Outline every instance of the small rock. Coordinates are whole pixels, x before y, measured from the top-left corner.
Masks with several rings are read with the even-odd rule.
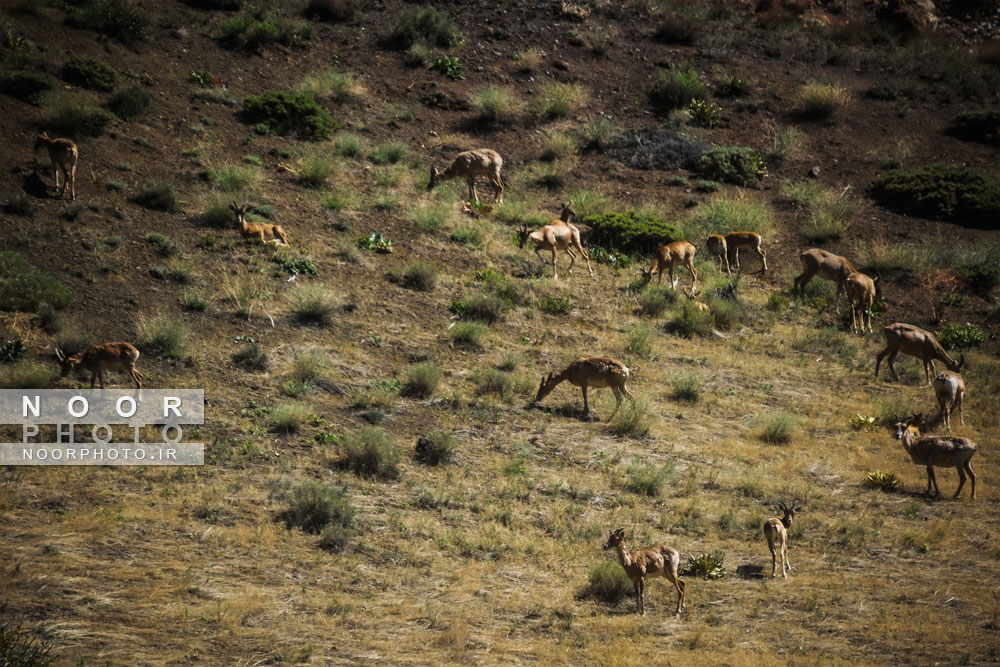
[[[808,177],[813,178],[819,178],[820,174],[820,166],[815,166],[810,169],[808,173]]]
[[[438,133],[435,131],[431,130],[430,132],[429,130],[429,136],[436,137],[438,136]]]
[[[685,209],[686,208],[692,208],[698,205],[697,201],[693,199],[689,199],[684,202]]]
[[[567,72],[570,68],[569,63],[563,60],[555,60],[553,64],[556,68]]]
[[[190,35],[189,31],[185,28],[178,28],[171,32],[172,36],[177,39],[187,39]]]

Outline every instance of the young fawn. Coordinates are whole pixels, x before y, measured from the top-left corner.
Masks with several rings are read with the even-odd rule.
[[[783,503],[779,503],[779,508],[783,513],[782,517],[774,517],[766,521],[763,528],[772,558],[772,578],[776,577],[776,567],[777,555],[780,551],[782,563],[782,576],[787,579],[787,572],[792,569],[787,553],[787,532],[793,521],[796,511],[794,506],[788,506]]]
[[[655,577],[666,577],[674,586],[678,592],[678,598],[675,614],[679,615],[684,605],[686,583],[679,579],[678,572],[680,558],[678,550],[665,546],[657,546],[628,549],[625,543],[624,529],[618,529],[611,532],[607,542],[604,546],[604,550],[615,549],[620,563],[633,584],[637,600],[638,610],[641,615],[645,615],[644,599],[645,579]]]
[[[35,151],[43,147],[48,150],[53,169],[53,176],[56,190],[60,188],[59,177],[60,170],[64,176],[62,186],[58,194],[60,198],[64,196],[67,184],[69,184],[72,199],[75,200],[75,176],[78,154],[77,146],[73,141],[63,138],[51,138],[44,132],[37,137]]]

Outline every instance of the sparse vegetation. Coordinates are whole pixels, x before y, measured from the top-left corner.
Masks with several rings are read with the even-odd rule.
[[[359,10],[357,0],[310,0],[305,9],[305,17],[330,23],[341,23],[353,21],[357,18]]]
[[[98,59],[83,55],[75,54],[63,66],[61,73],[62,78],[69,83],[93,90],[108,92],[114,89],[121,79],[116,70],[106,63]]]
[[[21,254],[10,251],[0,251],[0,310],[9,311],[35,312],[43,303],[57,309],[64,308],[73,300],[73,293],[49,274],[39,269],[25,259]]]
[[[139,322],[137,342],[139,349],[146,353],[170,359],[178,359],[187,353],[190,330],[183,320],[169,315],[159,314],[160,315],[142,317]]]
[[[763,157],[754,149],[746,147],[718,147],[707,150],[701,157],[698,166],[699,171],[706,177],[715,180],[745,187],[759,187],[767,172]]]
[[[300,324],[323,326],[330,326],[333,322],[333,315],[343,304],[341,297],[330,289],[320,285],[300,285],[291,292],[291,302],[296,319]]]
[[[948,129],[948,133],[961,139],[995,145],[1000,143],[1000,109],[985,109],[981,110],[960,112],[954,116]]]
[[[133,195],[131,200],[148,209],[167,212],[173,212],[177,210],[178,206],[177,196],[173,183],[164,181],[149,181]]]
[[[39,107],[46,98],[46,94],[56,86],[57,82],[47,74],[37,72],[20,70],[0,70],[0,92],[8,96]]]
[[[155,98],[151,92],[139,86],[133,86],[117,91],[107,102],[108,109],[122,120],[131,121],[137,118],[150,108]]]
[[[763,441],[770,444],[786,444],[790,442],[798,427],[798,421],[795,416],[786,412],[778,412],[770,415],[763,420],[758,432],[758,437]]]
[[[837,111],[846,106],[850,99],[850,95],[844,87],[835,83],[827,84],[811,81],[803,85],[798,91],[795,102],[795,113],[803,119],[812,120],[828,119]]]
[[[409,367],[406,374],[407,378],[401,390],[401,395],[422,398],[429,398],[437,388],[442,376],[441,372],[434,363],[424,362]]]
[[[289,434],[298,432],[303,425],[311,417],[311,410],[306,404],[295,401],[290,401],[277,404],[270,409],[270,421],[272,429],[276,432],[280,433]]]
[[[682,63],[673,69],[670,74],[662,71],[650,92],[650,99],[654,107],[661,112],[668,112],[674,109],[686,107],[694,100],[706,99],[707,89],[690,63]]]
[[[656,285],[649,285],[638,294],[637,299],[641,313],[646,316],[655,318],[663,315],[675,302],[677,298],[677,293],[673,288]]]
[[[924,167],[894,170],[875,179],[871,188],[872,195],[883,206],[901,213],[934,219],[952,220],[960,224],[973,224],[992,229],[1000,228],[1000,182],[971,167],[936,164],[932,164]]]
[[[583,598],[592,598],[608,604],[618,604],[631,597],[633,588],[632,583],[622,567],[617,562],[610,560],[603,560],[591,566],[587,585],[579,595]]]
[[[342,457],[338,463],[339,467],[346,469],[361,477],[385,480],[394,480],[399,478],[401,474],[399,464],[402,458],[402,453],[389,434],[379,427],[366,426],[359,430],[346,433],[341,437],[339,445]]]
[[[394,28],[389,37],[390,44],[396,48],[405,49],[421,43],[442,48],[451,48],[459,46],[463,40],[462,34],[454,20],[445,13],[429,5],[421,7],[411,7],[404,10],[399,14]]]
[[[142,10],[129,0],[87,0],[70,5],[66,20],[69,25],[99,33],[126,44],[131,44],[145,39],[148,31],[148,22]]]
[[[532,110],[538,115],[546,119],[564,118],[577,111],[587,100],[587,89],[578,84],[560,83],[542,84],[539,95],[532,106]]]
[[[58,92],[44,98],[46,111],[42,123],[53,135],[74,138],[100,136],[113,117],[111,113],[96,106],[88,95],[80,93]]]
[[[523,104],[515,93],[509,89],[497,86],[489,86],[474,93],[470,99],[470,105],[477,114],[476,118],[477,122],[486,127],[493,128],[511,122],[523,107]]]

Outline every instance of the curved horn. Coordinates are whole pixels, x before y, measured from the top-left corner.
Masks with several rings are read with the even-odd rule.
[[[960,355],[960,359],[958,363],[958,368],[962,368],[965,362],[964,355],[964,353]]]
[[[56,356],[59,361],[63,361],[66,358],[64,353],[60,348],[56,347],[54,350]]]

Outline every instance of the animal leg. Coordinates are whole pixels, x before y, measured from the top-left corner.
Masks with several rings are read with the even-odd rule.
[[[933,362],[933,360],[928,359],[924,361],[924,365],[926,384],[931,384],[930,374],[936,374]]]
[[[896,382],[899,382],[898,374],[896,372],[894,368],[894,361],[898,353],[898,350],[893,350],[889,355],[887,362],[892,375]]]
[[[57,164],[53,159],[52,163],[54,184],[54,189],[58,191],[60,186],[59,177],[59,169]]]
[[[783,555],[786,566],[788,571],[792,571],[792,566],[788,558],[787,551],[787,541],[783,546]]]
[[[640,614],[644,613],[643,610],[642,599],[640,591],[640,585],[639,580],[633,580],[634,590],[636,597],[637,608]]]
[[[672,289],[676,289],[676,285],[677,283],[674,277],[673,264],[669,264],[668,267],[668,272],[670,280],[670,285]]]
[[[678,578],[674,577],[680,593],[680,608],[683,609],[686,604],[685,597],[686,599],[686,583]]]
[[[964,392],[960,392],[957,397],[956,401],[960,415],[960,422],[963,427],[964,425],[964,411],[963,406],[964,396]]]
[[[769,549],[771,553],[772,557],[772,573],[771,577],[774,578],[776,577],[776,573],[777,557],[776,551],[773,545],[769,544]]]
[[[975,493],[976,477],[971,467],[971,462],[967,460],[964,464],[964,468],[968,475],[971,481],[971,499],[975,500]]]
[[[759,246],[756,249],[757,254],[760,256],[763,266],[762,270],[762,274],[767,272],[766,254]]]
[[[963,464],[961,463],[955,466],[958,473],[960,481],[959,485],[952,499],[957,499],[959,496],[964,485],[966,481],[966,475],[963,469]]]
[[[554,275],[554,278],[558,278],[556,264],[557,252],[556,248],[553,244],[551,247],[552,259],[552,263]]]
[[[571,259],[570,265],[568,270],[568,274],[572,275],[572,270],[575,263],[575,255],[570,248],[567,248],[566,251],[569,255]]]
[[[582,389],[583,398],[584,402],[584,415],[585,417],[589,416],[590,410],[589,411],[588,394],[588,386],[584,385],[581,389]]]
[[[645,579],[640,577],[639,584],[640,612],[640,615],[645,615],[644,601],[645,583]]]
[[[693,266],[693,261],[689,260],[686,265],[688,269],[692,276],[692,293],[693,293],[697,283],[697,273]]]
[[[92,371],[91,382],[90,389],[94,389],[98,374],[96,371]]]
[[[76,163],[75,160],[71,166],[69,177],[70,177],[71,193],[71,197],[75,202],[75,179]]]
[[[941,496],[940,491],[936,481],[936,476],[933,469],[933,465],[928,465],[927,467],[929,480],[928,487],[928,493],[930,493],[931,484],[933,484],[934,492],[934,496]]]
[[[880,352],[879,352],[876,359],[875,376],[877,379],[879,372],[879,368],[882,360],[889,352],[890,348],[888,346]]]

